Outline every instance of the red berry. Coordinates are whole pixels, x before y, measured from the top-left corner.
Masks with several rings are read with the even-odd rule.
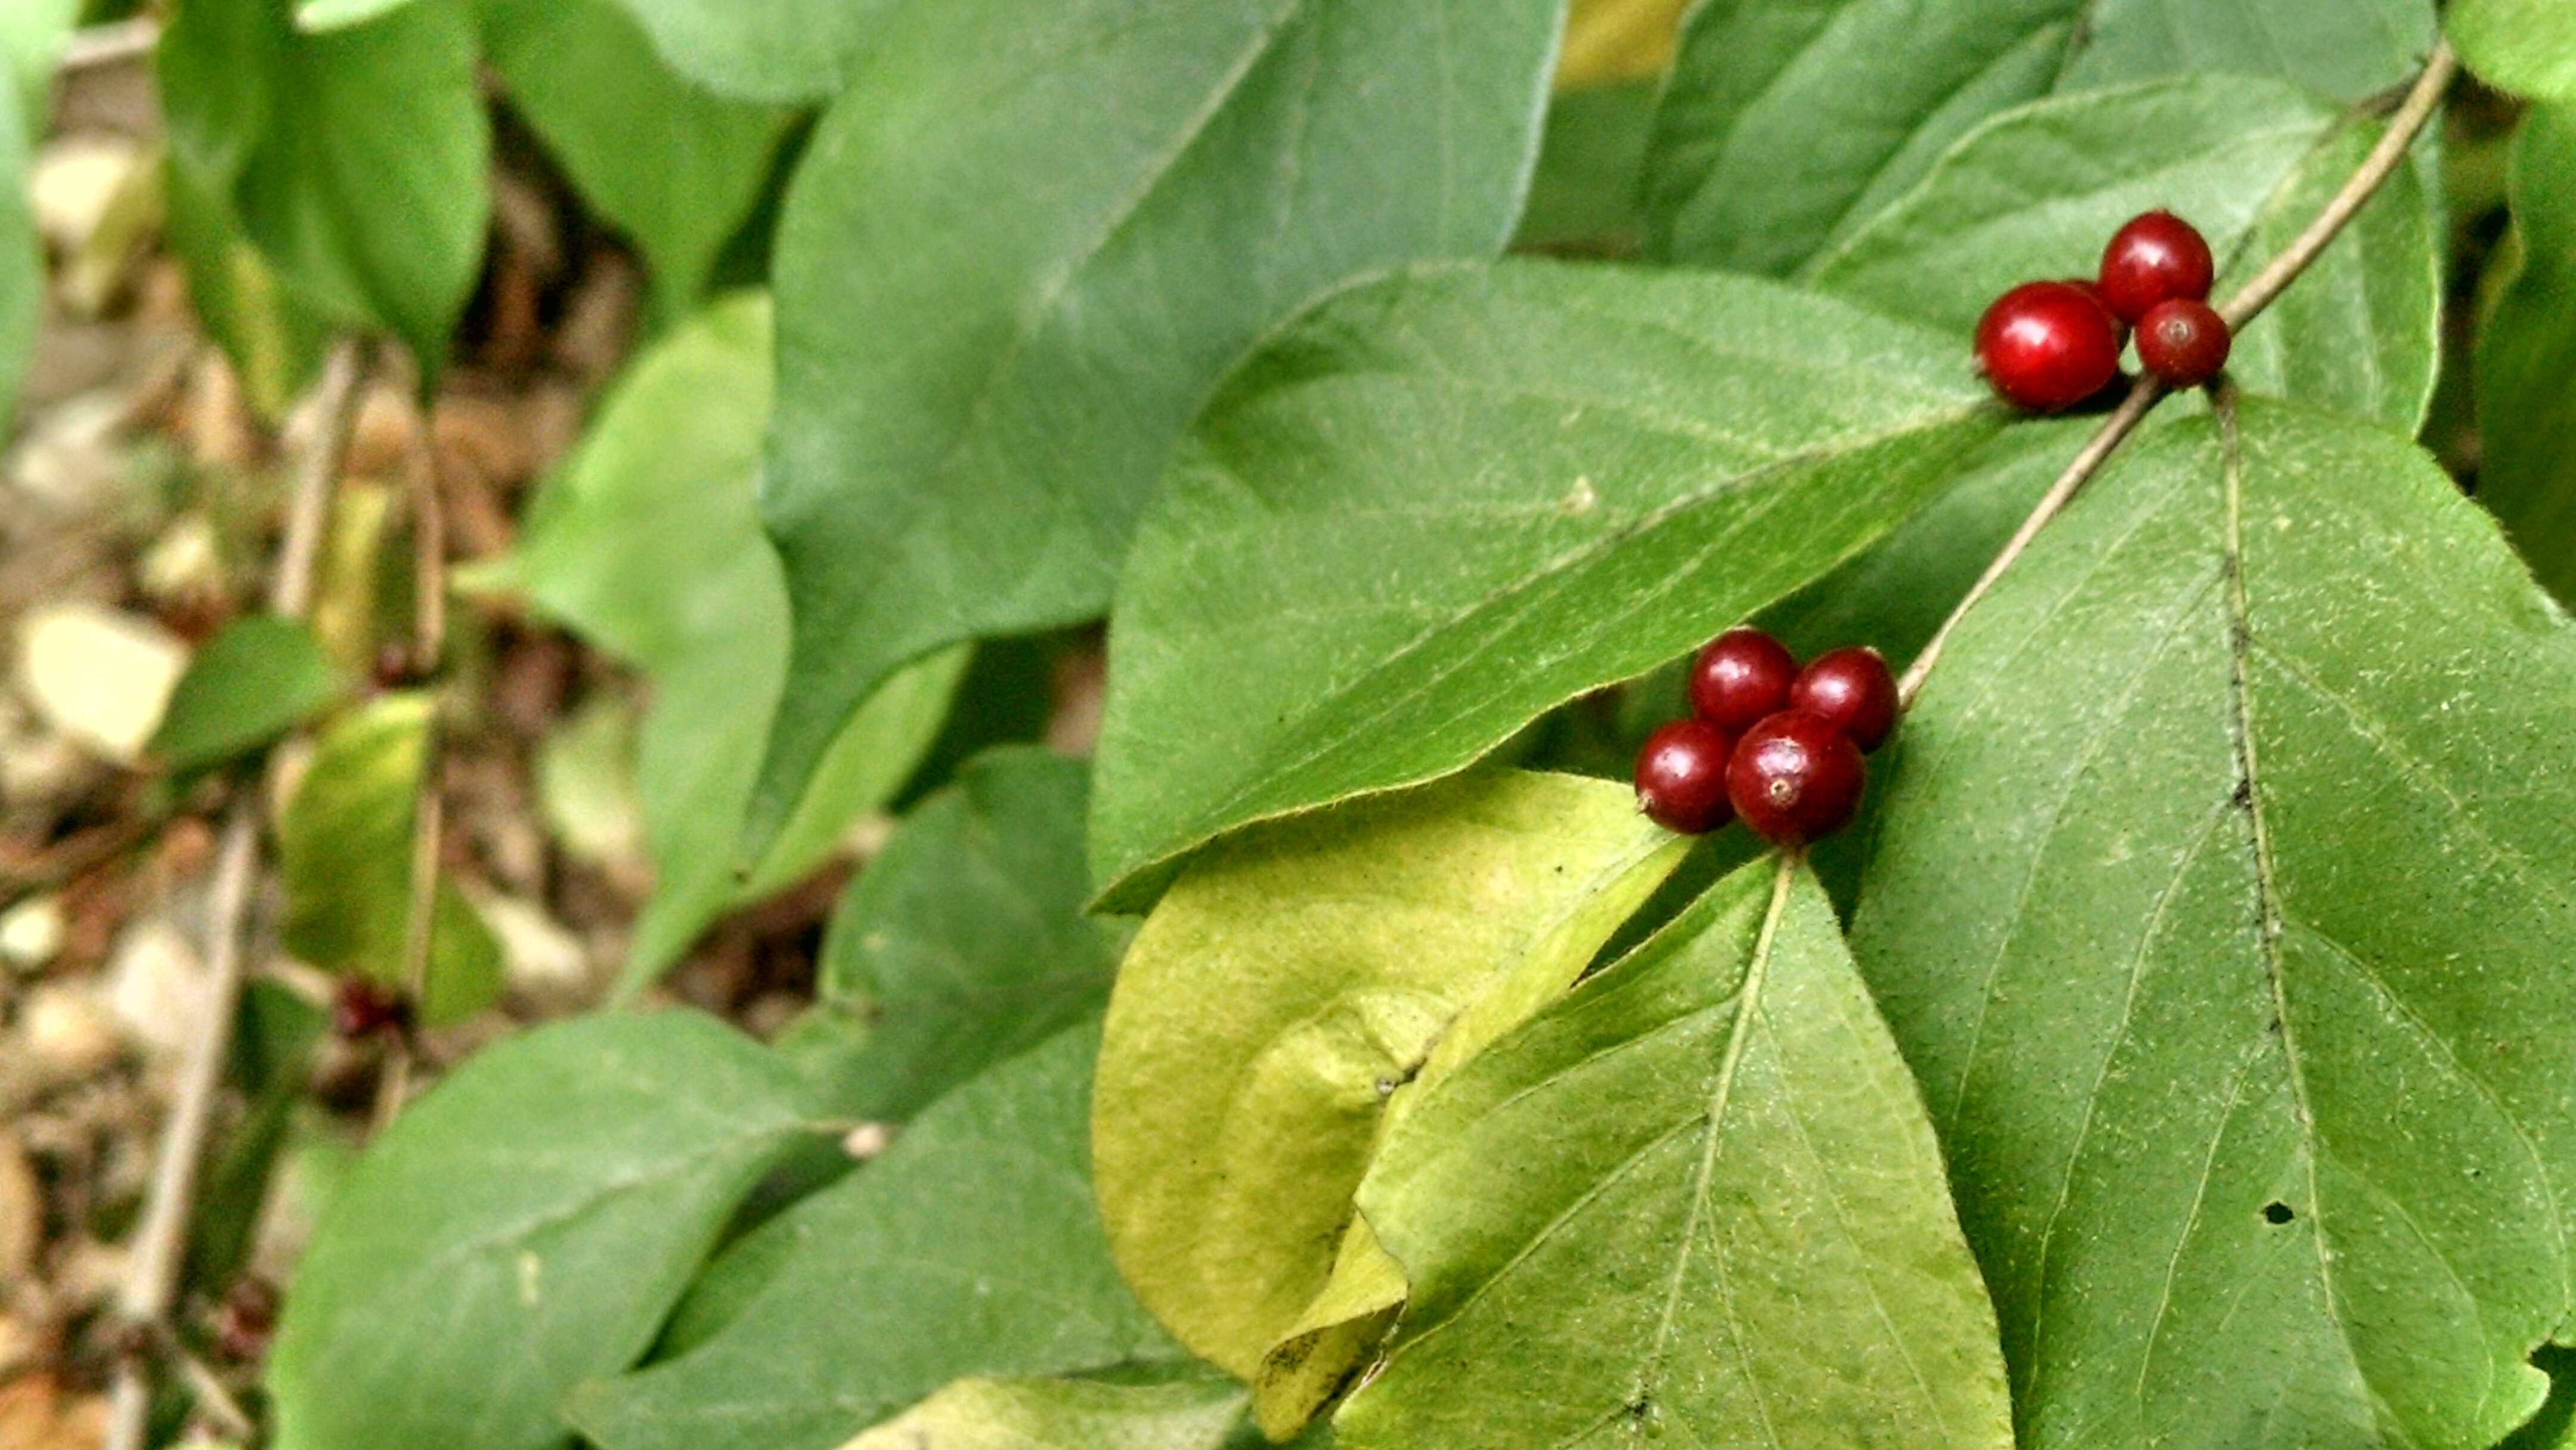
[[[1845,825],[1855,812],[1865,784],[1866,770],[1859,747],[1829,720],[1811,712],[1792,709],[1760,722],[1739,741],[1726,771],[1728,799],[1756,835],[1777,845],[1795,845],[1820,839]]]
[[[1732,741],[1728,735],[1703,720],[1691,719],[1667,723],[1648,738],[1636,761],[1634,780],[1640,809],[1658,823],[1683,834],[1701,834],[1721,827],[1731,818],[1726,781]]]
[[[1873,648],[1847,647],[1830,651],[1814,659],[1798,677],[1790,693],[1790,707],[1821,716],[1843,731],[1862,752],[1874,751],[1885,739],[1895,723],[1898,705],[1897,686],[1884,658]]]
[[[2205,300],[2214,279],[2214,263],[2210,247],[2196,228],[2172,213],[2160,210],[2144,213],[2124,225],[2105,248],[2099,274],[2099,293],[2118,319],[2136,326],[2155,305],[2173,299]]]
[[[2177,387],[2195,386],[2217,375],[2229,356],[2233,341],[2225,320],[2201,300],[2178,299],[2159,303],[2146,314],[2138,328],[2136,340],[2140,363],[2167,383]]]
[[[1999,296],[1980,320],[1976,335],[1976,352],[1981,369],[1998,392],[2009,401],[2032,411],[2056,411],[2086,400],[2107,385],[2118,372],[2119,342],[2114,319],[2084,290],[2064,281],[2038,281],[2020,285]]]
[[[1747,626],[1728,630],[1702,649],[1690,674],[1689,697],[1694,714],[1732,737],[1785,706],[1791,685],[1798,673],[1797,659],[1766,631]]]
[[[332,1022],[334,1032],[342,1038],[354,1040],[408,1025],[410,1018],[409,1004],[380,985],[363,977],[347,977],[340,982],[333,1005]]]

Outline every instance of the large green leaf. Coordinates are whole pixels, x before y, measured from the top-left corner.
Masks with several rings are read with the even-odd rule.
[[[2576,982],[2568,972],[2576,919],[2576,635],[2447,478],[2401,439],[2339,416],[2249,398],[2236,418],[2190,419],[2146,436],[2046,533],[1961,628],[1894,746],[1852,940],[1860,963],[1927,1093],[1968,1233],[1994,1292],[2026,1446],[2489,1445],[2540,1403],[2544,1379],[2524,1358],[2565,1319],[2565,1204],[2576,1200]]]
[[[852,84],[821,122],[781,222],[775,275],[782,315],[779,410],[763,504],[787,565],[796,636],[790,687],[752,816],[752,841],[766,834],[851,710],[901,662],[968,636],[1018,632],[1099,615],[1173,443],[1220,373],[1265,330],[1341,280],[1412,259],[1489,255],[1509,237],[1532,164],[1560,0],[948,0],[902,7],[886,18]]]
[[[337,719],[324,733],[277,825],[279,864],[286,902],[280,933],[288,952],[316,967],[363,975],[391,987],[405,984],[416,795],[424,762],[433,706],[427,694],[387,694]],[[442,881],[436,894],[421,1016],[432,1025],[460,1019],[490,1005],[501,989],[500,947],[481,918],[450,882]]]
[[[1240,824],[1456,771],[1565,699],[1647,670],[1828,571],[1928,498],[2003,419],[1967,367],[1961,341],[1766,281],[1525,263],[1404,275],[1337,298],[1238,371],[1192,430],[1163,499],[1140,533],[1113,623],[1110,695],[1101,743],[1092,844],[1095,875],[1117,900],[1141,900],[1157,866]]]
[[[851,1441],[844,1450],[1221,1450],[1241,1413],[1244,1397],[1240,1384],[1201,1369],[1141,1383],[1063,1379],[964,1379],[947,1387],[907,1413]]]
[[[255,613],[230,622],[196,651],[171,697],[150,745],[151,753],[173,771],[186,772],[217,764],[266,744],[306,720],[337,698],[348,685],[310,630],[297,620]]]
[[[280,1450],[544,1450],[569,1443],[555,1404],[573,1381],[622,1368],[640,1355],[744,1192],[807,1127],[799,1080],[758,1045],[705,1017],[675,1013],[598,1015],[542,1029],[480,1053],[393,1123],[332,1202],[297,1270],[268,1372]]]
[[[1683,843],[1640,815],[1626,786],[1568,776],[1490,772],[1249,832],[1193,861],[1147,921],[1120,972],[1104,1042],[1093,1121],[1095,1172],[1108,1235],[1129,1282],[1184,1345],[1232,1372],[1251,1378],[1283,1341],[1300,1341],[1269,1372],[1279,1380],[1304,1378],[1313,1359],[1346,1360],[1376,1336],[1333,1345],[1345,1324],[1382,1330],[1402,1284],[1353,1291],[1366,1266],[1335,1267],[1338,1257],[1381,1263],[1372,1242],[1345,1243],[1355,1190],[1386,1119],[1478,1047],[1570,986],[1597,948],[1678,862]],[[1355,1365],[1343,1361],[1272,1429],[1288,1429]]]
[[[1916,188],[1814,260],[1806,273],[1816,286],[1968,336],[1985,307],[2004,289],[2033,276],[2091,274],[2107,237],[2127,218],[2154,206],[2171,208],[2201,228],[2225,264],[2221,296],[2303,228],[2353,170],[2379,131],[2280,83],[2229,77],[2180,80],[2052,99],[1998,116],[1947,153]],[[2430,401],[2441,281],[2427,199],[2412,169],[2400,168],[2316,268],[2237,340],[2229,371],[2241,384],[2377,417],[2412,430]]]
[[[619,0],[645,28],[671,68],[721,94],[780,103],[820,99],[840,88],[845,67],[900,0],[663,0]],[[981,46],[996,43],[988,36],[963,43]]]
[[[1174,1355],[1169,1343],[1117,1279],[1092,1201],[1084,1120],[1099,1032],[1085,1023],[939,1101],[869,1167],[806,1199],[741,1242],[710,1273],[720,1279],[735,1256],[761,1259],[760,1283],[719,1330],[678,1357],[616,1380],[593,1381],[573,1394],[567,1412],[582,1433],[609,1450],[828,1450],[962,1374],[1051,1374]]]
[[[382,327],[406,341],[427,368],[438,367],[480,267],[488,208],[489,123],[476,84],[476,43],[468,0],[413,0],[388,14],[317,35],[294,30],[290,0],[180,0],[156,52],[161,96],[175,151],[196,180],[227,202],[287,286],[347,324]]]
[[[1693,9],[1648,158],[1648,199],[1656,250],[1670,260],[1785,274],[1850,233],[1919,180],[1950,144],[1992,115],[2036,98],[2150,78],[2208,72],[2277,78],[2346,102],[2399,81],[2429,44],[2434,24],[2428,0],[1867,0],[1712,0]]]
[[[1680,1443],[2010,1448],[2012,1427],[1993,1314],[1947,1195],[1939,1153],[1913,1081],[1846,952],[1831,906],[1811,875],[1768,855],[1734,871],[1634,954],[1499,1043],[1439,1087],[1395,1127],[1361,1190],[1362,1209],[1413,1285],[1404,1325],[1384,1367],[1336,1418],[1339,1442],[1355,1450],[1469,1444],[1496,1449],[1622,1444],[1659,1433]]]
[[[736,878],[733,849],[787,661],[787,605],[774,552],[761,532],[753,499],[761,436],[770,406],[768,301],[749,293],[715,303],[637,359],[565,468],[540,493],[507,576],[548,613],[651,674],[657,690],[640,746],[639,779],[657,882],[631,945],[626,981],[637,986],[669,967],[721,909],[796,879],[832,848],[855,816],[892,798],[933,738],[964,659],[958,651],[935,656],[899,674],[840,732],[797,815],[747,880]]]
[[[789,118],[782,110],[722,99],[666,68],[638,23],[613,0],[478,0],[485,50],[518,109],[529,119],[591,207],[635,241],[652,268],[658,300],[666,311],[682,310],[703,291],[717,256],[762,193]],[[638,124],[651,126],[651,145],[638,145]]]
[[[902,1121],[954,1087],[1099,1011],[1106,1002],[1126,930],[1082,914],[1091,892],[1082,851],[1089,776],[1086,767],[1032,747],[1011,747],[976,758],[945,788],[922,802],[845,892],[822,947],[819,1013],[865,1023],[860,1050],[833,1055],[826,1096],[834,1111],[864,1119]]]
[[[2558,0],[2453,0],[2445,15],[2445,26],[2466,63],[2483,79],[2499,88],[2550,102],[2576,102],[2576,12]]]
[[[2576,600],[2576,389],[2569,382],[2576,374],[2576,107],[2535,107],[2526,117],[2513,144],[2511,191],[2517,262],[2481,326],[2475,365],[2478,417],[2483,457],[2478,479],[2479,497],[2495,512],[2543,582],[2563,600]]]

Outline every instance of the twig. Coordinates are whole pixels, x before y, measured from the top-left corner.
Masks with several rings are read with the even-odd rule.
[[[1959,622],[2018,558],[2036,536],[2064,507],[2165,394],[2165,386],[2152,375],[2144,375],[2063,471],[1911,663],[1898,682],[1899,705],[1910,707]]]
[[[2344,184],[2300,234],[2218,309],[2233,333],[2249,323],[2316,260],[2395,169],[2440,102],[2456,72],[2457,60],[2447,41],[2438,42],[2389,122],[2387,131]],[[1911,706],[1955,628],[2165,395],[2163,384],[2143,376],[2052,485],[1914,659],[1898,683],[1900,705]]]
[[[69,74],[140,59],[151,53],[162,31],[158,21],[146,15],[121,21],[83,28],[75,33],[65,48],[59,63],[59,72]]]
[[[199,1171],[229,1048],[243,974],[243,939],[258,858],[263,790],[243,790],[229,806],[222,830],[211,891],[206,983],[200,1014],[184,1051],[119,1306],[127,1323],[149,1330],[164,1326],[178,1286]],[[277,614],[300,617],[310,605],[319,542],[349,433],[359,377],[358,349],[344,342],[328,357],[311,403],[316,422],[309,450],[300,461],[286,520],[284,543],[268,601]],[[105,1450],[142,1450],[151,1394],[140,1349],[149,1335],[134,1335],[116,1365]]]
[[[2302,233],[2218,309],[2232,331],[2241,329],[2267,306],[2321,254],[2399,164],[2441,100],[2457,70],[2457,58],[2446,40],[2436,45],[2423,70],[2388,123],[2388,129],[2352,175]]]
[[[405,462],[415,547],[413,636],[408,645],[407,674],[413,679],[434,683],[442,665],[445,630],[445,520],[432,433],[425,403],[414,412],[415,430]],[[442,726],[434,706],[425,722],[419,775],[416,782],[402,973],[402,998],[417,1012],[424,1002],[432,951],[443,837],[443,793],[441,789]],[[408,1094],[414,1056],[413,1036],[408,1029],[393,1036],[373,1108],[373,1127],[379,1132],[392,1121]]]

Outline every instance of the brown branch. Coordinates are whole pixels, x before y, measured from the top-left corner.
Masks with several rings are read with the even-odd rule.
[[[244,935],[258,862],[263,789],[243,789],[228,806],[214,868],[204,999],[182,1057],[171,1110],[163,1128],[118,1313],[141,1333],[131,1334],[115,1368],[106,1450],[142,1450],[151,1394],[142,1351],[165,1326],[177,1292],[197,1183],[229,1048],[244,972]],[[357,347],[345,342],[331,352],[309,404],[315,423],[308,450],[299,461],[269,602],[276,613],[299,618],[310,605],[319,544],[354,413],[360,371]]]
[[[2306,228],[2218,310],[2233,333],[2251,322],[2316,260],[2395,169],[2440,102],[2457,70],[2457,60],[2447,41],[2438,42],[2390,120],[2387,132]],[[1956,627],[2166,394],[2163,384],[2143,376],[2056,480],[1910,664],[1899,682],[1899,703],[1910,708]]]
[[[405,463],[415,549],[413,629],[408,648],[407,674],[433,689],[444,660],[446,563],[445,515],[427,403],[414,411],[415,429]],[[432,953],[444,829],[441,766],[443,729],[434,703],[424,727],[419,776],[416,780],[402,971],[402,999],[416,1014],[424,1004]],[[412,1034],[407,1030],[393,1035],[373,1108],[373,1126],[378,1132],[391,1122],[408,1095],[415,1053]]]

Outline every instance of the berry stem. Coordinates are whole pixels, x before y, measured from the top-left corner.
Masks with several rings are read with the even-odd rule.
[[[2438,41],[2378,143],[2304,231],[2218,309],[2232,331],[2240,330],[2266,307],[2320,255],[2399,164],[2441,100],[2458,68],[2457,57],[2446,40]]]
[[[1920,651],[1897,682],[1900,708],[1910,708],[1956,626],[2128,435],[2166,394],[2166,385],[2151,374],[2141,375],[2123,400],[2076,455]]]
[[[200,1169],[229,1050],[238,999],[245,973],[243,940],[258,862],[263,788],[239,789],[227,811],[214,870],[204,993],[180,1065],[118,1308],[126,1323],[146,1331],[130,1338],[143,1345],[163,1333],[177,1288]],[[275,614],[300,619],[310,608],[319,547],[360,392],[361,365],[355,344],[343,343],[330,354],[310,405],[319,424],[297,469],[281,553],[268,602]],[[119,1353],[111,1394],[107,1450],[142,1450],[151,1396],[140,1347]]]
[[[2397,167],[2438,106],[2459,66],[2447,39],[2437,42],[2389,123],[2385,134],[2307,227],[2218,310],[2233,333],[2250,322],[2311,265]],[[2043,496],[1905,671],[1897,686],[1901,707],[1911,707],[1955,628],[2048,523],[2055,518],[2169,390],[2151,374],[2142,376]]]

